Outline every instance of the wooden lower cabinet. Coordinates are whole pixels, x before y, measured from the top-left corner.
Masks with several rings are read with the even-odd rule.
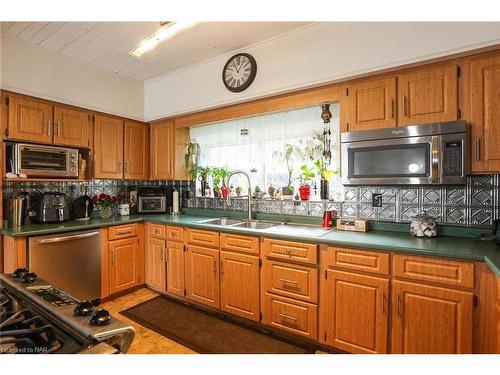
[[[146,258],[145,279],[146,284],[156,290],[163,291],[166,289],[166,274],[165,251],[165,240],[157,239],[159,238],[148,237],[146,244],[145,254]]]
[[[323,295],[320,305],[320,325],[323,329],[320,333],[320,339],[324,344],[353,353],[387,353],[389,294],[389,279],[378,277],[334,270],[326,270],[326,278],[321,279]]]
[[[141,259],[142,252],[140,248],[140,241],[138,237],[132,237],[130,238],[113,241],[109,241],[108,245],[109,259],[109,293],[112,294],[129,289],[142,283],[141,276],[141,266],[143,266]]]
[[[193,245],[188,245],[185,259],[186,263],[185,276],[187,295],[188,298],[196,302],[215,308],[220,308],[219,279],[219,250]]]
[[[259,295],[259,258],[255,256],[244,255],[225,251],[220,251],[220,278],[221,310],[255,321],[259,321],[260,310]]]
[[[394,280],[392,286],[392,353],[401,354],[451,354],[458,353],[463,354],[472,353],[473,307],[473,296],[472,292],[467,292]]]
[[[185,276],[184,255],[184,247],[183,243],[167,241],[166,253],[167,267],[167,275],[166,279],[167,285],[167,292],[180,296],[184,296],[185,286],[184,280]]]
[[[282,330],[314,340],[317,340],[317,305],[299,301],[292,299],[279,296],[264,292],[262,306],[262,323]]]

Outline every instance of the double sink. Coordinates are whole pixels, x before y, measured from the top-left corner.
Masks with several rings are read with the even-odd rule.
[[[197,221],[197,223],[202,224],[235,228],[259,230],[268,233],[274,233],[290,235],[306,236],[319,237],[331,231],[331,229],[327,229],[320,226],[314,225],[303,224],[283,222],[279,222],[255,220],[244,220],[225,218],[214,218],[205,220]]]

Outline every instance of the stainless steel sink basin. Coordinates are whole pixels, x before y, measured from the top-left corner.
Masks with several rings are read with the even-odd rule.
[[[232,227],[240,228],[259,229],[267,229],[275,226],[279,224],[266,222],[252,221],[245,221],[247,222],[242,222],[238,224],[232,225]]]
[[[199,221],[196,223],[212,225],[229,226],[242,223],[242,220],[233,219],[225,218],[216,218],[214,219],[210,219]]]

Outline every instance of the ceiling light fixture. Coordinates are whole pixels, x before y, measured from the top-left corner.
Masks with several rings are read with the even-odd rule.
[[[145,54],[153,49],[158,46],[159,43],[170,38],[174,36],[178,33],[191,27],[195,25],[195,22],[171,22],[163,24],[161,28],[152,35],[140,43],[133,49],[128,53],[137,58],[141,58]]]

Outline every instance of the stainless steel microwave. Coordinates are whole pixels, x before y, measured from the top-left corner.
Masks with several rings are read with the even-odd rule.
[[[43,177],[66,178],[78,178],[78,150],[76,149],[52,146],[48,146],[18,143],[8,143],[6,146],[8,163],[6,171],[18,174],[23,173],[30,177]]]
[[[418,184],[465,184],[467,175],[469,171],[469,160],[468,129],[465,121],[453,121],[440,123],[354,132],[341,133],[342,180],[345,185],[395,185]]]

